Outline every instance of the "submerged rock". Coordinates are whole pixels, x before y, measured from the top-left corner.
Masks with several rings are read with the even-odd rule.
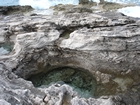
[[[9,54],[1,55],[0,58],[0,102],[4,104],[9,104],[14,105],[18,104],[31,105],[102,105],[112,105],[116,104],[125,105],[140,105],[140,81],[139,83],[140,75],[140,54],[139,40],[140,34],[140,21],[137,19],[131,18],[118,13],[107,12],[95,13],[86,12],[82,13],[71,13],[59,15],[53,15],[49,16],[45,15],[38,15],[28,16],[20,15],[0,16],[0,22],[0,43],[9,42],[14,43],[14,47]],[[86,92],[93,89],[94,93],[89,97],[85,98],[77,93],[83,88],[86,96]],[[34,77],[39,77],[39,87],[35,87],[36,83],[28,81]],[[73,86],[80,87],[74,90]],[[73,68],[69,69],[62,70],[62,68]],[[95,90],[93,85],[95,82],[96,88]],[[82,72],[78,71],[82,69]]]
[[[56,83],[58,87],[64,84],[67,84],[73,87],[73,90],[77,91],[78,95],[82,97],[89,98],[89,97],[93,97],[96,89],[96,82],[95,80],[90,73],[86,72],[84,72],[84,70],[69,68],[70,67],[66,67],[62,68],[58,68],[53,70],[49,70],[51,71],[46,73],[42,73],[35,75],[31,76],[28,80],[33,81],[31,82],[35,85],[33,86],[39,87],[43,87],[47,86],[47,87],[55,83]]]

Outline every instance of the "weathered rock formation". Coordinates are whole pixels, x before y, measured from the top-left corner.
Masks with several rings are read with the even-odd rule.
[[[0,101],[1,105],[14,105],[18,104],[29,105],[115,105],[140,105],[140,81],[139,83],[140,75],[140,49],[139,45],[140,41],[139,39],[140,35],[140,20],[131,18],[118,13],[111,12],[91,13],[83,12],[85,13],[72,13],[60,15],[56,15],[48,16],[44,15],[28,16],[19,15],[3,16],[0,17],[0,39],[1,47],[6,48],[2,45],[5,43],[13,43],[13,49],[10,53],[0,56]],[[82,97],[88,93],[92,94],[91,97],[86,98]],[[85,91],[83,95],[79,95],[78,91],[81,87],[81,92]],[[76,89],[72,88],[76,85]],[[47,80],[51,81],[49,84]],[[43,77],[46,80],[42,80]]]
[[[86,12],[90,13],[102,11],[111,11],[109,10],[114,11],[116,11],[121,8],[125,7],[134,6],[134,4],[122,4],[110,2],[99,3],[98,6],[96,2],[92,2],[87,4],[81,5],[82,4],[78,5],[67,4],[65,5],[61,4],[50,7],[50,9],[53,9],[54,10],[53,14],[60,14],[75,13],[82,13]]]
[[[31,11],[34,9],[30,6],[0,6],[0,15],[4,15],[17,14],[22,14],[22,13]]]

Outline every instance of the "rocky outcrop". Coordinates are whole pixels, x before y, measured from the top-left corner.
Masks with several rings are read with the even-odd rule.
[[[53,6],[50,7],[50,9],[54,10],[53,14],[61,14],[76,13],[83,13],[87,12],[92,13],[97,13],[103,11],[101,12],[106,11],[111,11],[109,10],[114,11],[116,11],[121,8],[126,7],[135,6],[137,5],[131,4],[124,4],[109,2],[105,2],[101,1],[101,3],[99,3],[91,1],[87,2],[87,0],[84,1],[85,0],[83,0],[85,3],[83,6],[82,4],[78,5],[66,4],[65,5],[61,4]]]
[[[30,6],[0,6],[0,15],[4,15],[17,14],[23,14],[25,11],[25,13],[33,10],[34,9]]]
[[[111,105],[115,104],[124,105],[140,105],[140,91],[139,93],[140,85],[139,81],[140,77],[140,65],[139,46],[140,20],[131,18],[118,13],[105,12],[99,13],[89,13],[85,12],[83,13],[71,13],[60,15],[56,15],[48,16],[44,15],[30,16],[17,15],[7,16],[1,16],[0,19],[1,20],[0,27],[0,42],[1,44],[9,42],[13,44],[13,49],[10,53],[0,56],[0,81],[2,85],[0,85],[0,102],[4,105],[13,105],[17,104],[32,105],[79,105]],[[92,85],[83,82],[85,81],[89,81],[95,85],[96,85],[94,96],[86,98],[83,97],[78,94],[78,90],[74,89],[72,85],[67,83],[77,84],[78,89],[87,87]],[[41,82],[41,86],[35,88],[29,80],[34,80],[36,76],[44,77],[43,73],[44,74],[48,74],[52,81],[57,83],[46,84],[42,84],[47,82]],[[61,69],[61,73],[59,73],[60,68],[67,68],[65,70]],[[81,75],[79,71],[85,72]],[[37,78],[38,82],[43,81],[38,79]],[[89,80],[88,77],[94,78]],[[55,77],[59,77],[59,82],[58,78]],[[86,95],[86,92],[83,94]]]

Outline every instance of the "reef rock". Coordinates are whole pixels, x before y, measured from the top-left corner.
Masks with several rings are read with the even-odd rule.
[[[1,105],[14,105],[18,104],[29,105],[115,105],[113,104],[122,105],[140,105],[140,81],[139,83],[140,75],[140,49],[139,45],[140,41],[140,20],[128,17],[121,14],[112,12],[90,13],[85,12],[83,13],[71,13],[60,15],[53,15],[49,16],[45,15],[25,16],[22,15],[0,16],[0,43],[2,49],[8,50],[4,45],[6,43],[10,43],[7,48],[13,49],[7,53],[0,56],[0,101]],[[36,87],[32,84],[35,79],[40,86]],[[86,93],[92,94],[92,96],[85,98]],[[81,97],[78,93],[78,91],[82,92],[85,91]],[[75,90],[73,84],[77,84],[77,88]],[[39,77],[45,78],[45,80],[40,79]],[[89,87],[94,87],[94,91]],[[49,84],[47,80],[51,80]],[[49,77],[45,77],[49,74]],[[87,81],[90,81],[89,85]]]

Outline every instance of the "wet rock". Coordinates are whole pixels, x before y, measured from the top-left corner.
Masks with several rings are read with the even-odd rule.
[[[79,0],[79,4],[87,4],[91,2],[88,0]]]
[[[0,15],[4,15],[15,14],[23,14],[24,12],[28,12],[34,9],[30,6],[1,6],[0,9]]]

